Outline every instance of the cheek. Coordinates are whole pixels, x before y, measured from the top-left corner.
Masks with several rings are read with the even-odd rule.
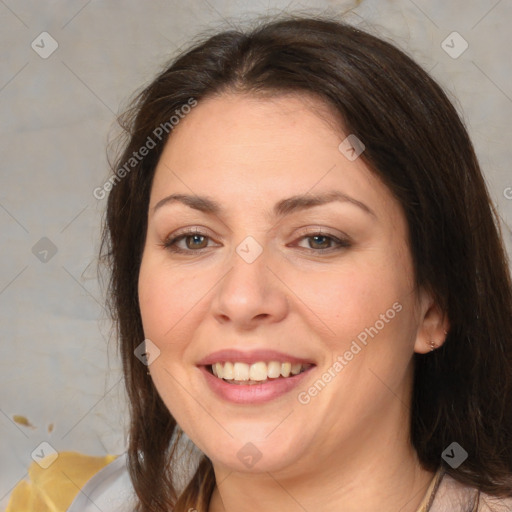
[[[303,299],[315,313],[330,330],[321,339],[325,348],[331,352],[331,360],[327,362],[321,381],[330,382],[331,374],[337,375],[315,403],[320,415],[325,415],[331,422],[339,423],[343,417],[348,426],[353,419],[360,420],[396,397],[388,389],[398,390],[403,384],[413,352],[412,335],[414,331],[414,303],[411,299],[411,282],[407,258],[393,259],[375,256],[350,266],[349,270],[304,278]],[[346,419],[346,410],[352,411],[352,419]]]
[[[407,278],[407,263],[402,260],[398,262],[373,253],[368,257],[359,259],[355,256],[351,262],[346,261],[343,268],[331,269],[327,272],[308,273],[295,276],[296,289],[300,290],[299,298],[306,304],[316,318],[325,326],[327,337],[324,339],[334,345],[330,348],[334,350],[341,344],[353,339],[360,333],[378,323],[377,327],[381,327],[384,321],[387,332],[399,317],[395,311],[402,308],[394,303],[403,304],[410,292],[410,284]],[[380,316],[384,314],[384,320]]]
[[[200,298],[204,293],[204,288],[200,288],[197,276],[177,272],[162,260],[159,254],[147,253],[143,257],[140,270],[138,288],[139,302],[145,338],[156,344],[161,353],[150,366],[151,377],[159,394],[173,416],[182,419],[187,417],[187,412],[191,407],[189,394],[180,383],[189,381],[190,366],[185,364],[188,348],[193,337],[194,327],[193,315],[197,314]]]
[[[409,369],[413,350],[413,335],[415,327],[415,314],[412,278],[412,268],[408,253],[384,255],[380,258],[369,261],[345,281],[347,294],[340,293],[337,300],[343,312],[337,325],[339,332],[343,332],[343,341],[333,348],[333,352],[344,357],[346,384],[359,402],[370,404],[384,403],[395,395],[389,395],[389,389],[399,390]]]
[[[156,256],[143,256],[140,272],[138,288],[139,294],[139,302],[144,330],[146,337],[153,339],[160,345],[165,345],[169,342],[177,342],[183,339],[182,335],[186,322],[187,315],[196,313],[201,301],[209,288],[196,272],[185,272],[170,268]]]

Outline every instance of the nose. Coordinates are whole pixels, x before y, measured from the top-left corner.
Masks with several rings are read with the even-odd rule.
[[[217,321],[222,324],[231,324],[237,330],[251,330],[262,324],[272,324],[283,320],[288,312],[289,304],[286,292],[286,288],[282,281],[276,277],[277,271],[273,269],[267,256],[268,251],[264,250],[253,262],[247,261],[234,250],[229,263],[230,269],[215,289],[215,295],[212,301],[212,310]]]

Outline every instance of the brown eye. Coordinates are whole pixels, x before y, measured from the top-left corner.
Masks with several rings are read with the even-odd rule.
[[[207,247],[207,237],[203,235],[197,234],[193,234],[195,235],[187,235],[181,238],[185,239],[185,242],[188,249],[201,249]],[[206,245],[205,243],[206,240]]]
[[[326,249],[331,247],[332,239],[332,237],[330,237],[323,235],[314,235],[307,238],[310,240],[309,244],[311,249]],[[311,242],[312,239],[313,242]]]
[[[203,233],[196,230],[187,230],[170,237],[163,245],[168,251],[179,253],[187,253],[191,254],[195,252],[198,252],[211,246],[211,237]]]
[[[320,233],[316,232],[302,237],[297,245],[308,251],[316,253],[331,252],[341,250],[351,246],[350,240],[343,239],[324,233]],[[308,245],[303,245],[305,241]]]

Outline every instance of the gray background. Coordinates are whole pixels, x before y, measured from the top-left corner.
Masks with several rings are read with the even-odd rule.
[[[90,454],[121,453],[125,445],[124,420],[126,413],[122,383],[114,343],[108,343],[110,327],[103,305],[103,293],[95,274],[101,219],[105,201],[94,198],[93,190],[104,183],[107,176],[106,140],[115,128],[115,118],[131,94],[150,79],[191,37],[206,29],[224,28],[256,14],[318,10],[340,17],[344,12],[347,20],[392,41],[414,56],[448,91],[469,128],[494,200],[505,223],[512,226],[512,177],[508,167],[512,156],[510,120],[512,115],[511,46],[512,1],[508,0],[414,0],[338,0],[309,2],[261,0],[232,2],[228,0],[160,1],[26,1],[0,0],[0,152],[1,156],[0,217],[1,262],[0,283],[1,358],[0,365],[0,510],[5,507],[10,490],[25,476],[33,451],[44,440],[58,451],[75,450]],[[454,30],[470,45],[457,59],[449,55],[441,45]],[[451,36],[444,45],[452,54],[462,48],[460,36]],[[47,59],[40,56],[51,49],[51,41],[40,33],[48,32],[59,46]],[[511,232],[504,223],[504,236],[510,253]],[[28,418],[29,426],[14,422],[15,414]]]

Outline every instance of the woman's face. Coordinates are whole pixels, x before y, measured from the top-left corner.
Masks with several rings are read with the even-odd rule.
[[[407,427],[413,352],[427,350],[422,338],[432,312],[430,298],[415,291],[405,218],[397,201],[345,140],[333,123],[327,123],[325,106],[305,97],[282,96],[271,100],[228,94],[200,102],[174,129],[158,164],[150,197],[147,237],[140,271],[139,298],[145,336],[161,351],[149,368],[156,388],[179,425],[216,466],[241,471],[301,471],[379,446],[386,432]]]

